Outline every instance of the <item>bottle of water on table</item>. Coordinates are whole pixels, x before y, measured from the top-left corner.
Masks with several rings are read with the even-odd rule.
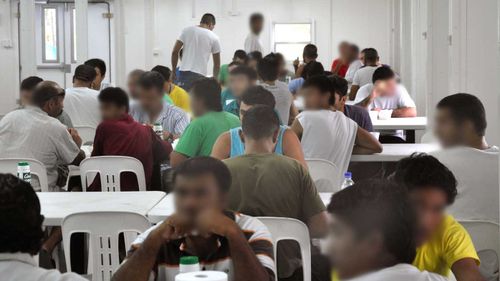
[[[347,188],[348,187],[354,185],[354,181],[352,179],[352,173],[350,172],[345,172],[344,175],[344,180],[341,186],[341,189]]]
[[[30,183],[31,181],[31,177],[30,166],[28,162],[19,162],[17,166],[17,174],[18,178],[26,182]]]

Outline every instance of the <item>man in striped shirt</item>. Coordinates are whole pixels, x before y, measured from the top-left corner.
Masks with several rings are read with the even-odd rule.
[[[139,236],[133,244],[127,259],[113,277],[113,280],[127,281],[132,280],[147,280],[151,273],[158,281],[173,281],[179,272],[179,261],[182,256],[198,256],[202,270],[211,270],[227,272],[229,280],[248,281],[260,280],[258,281],[274,280],[275,267],[271,235],[265,226],[255,218],[226,210],[228,192],[231,185],[231,175],[228,169],[221,161],[208,157],[196,157],[187,160],[176,167],[173,177],[176,213]]]

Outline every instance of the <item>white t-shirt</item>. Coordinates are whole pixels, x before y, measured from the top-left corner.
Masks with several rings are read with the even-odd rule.
[[[254,51],[258,51],[262,53],[263,53],[263,48],[258,35],[251,33],[246,37],[244,44],[244,48],[245,52],[249,53]]]
[[[372,110],[374,108],[379,108],[385,110],[391,110],[402,108],[412,107],[416,107],[416,106],[405,87],[400,84],[397,87],[396,93],[390,97],[378,97],[374,99],[372,103],[368,106],[368,110]],[[372,93],[374,85],[371,83],[361,87],[357,93],[355,103],[360,103]]]
[[[367,84],[373,83],[372,82],[372,80],[373,74],[378,67],[379,66],[365,66],[358,69],[353,78],[352,85],[356,85],[361,87]]]
[[[101,115],[99,110],[99,106],[98,97],[99,92],[89,88],[85,87],[78,87],[76,88],[70,88],[66,89],[66,94],[64,100],[64,110],[70,117],[74,126],[89,126],[95,128],[98,126],[101,121]]]
[[[300,123],[303,129],[301,143],[305,158],[312,158],[328,160],[333,163],[339,168],[340,178],[343,178],[343,174],[347,171],[348,166],[351,156],[357,133],[358,126],[356,122],[345,116],[342,112],[327,110],[317,110],[313,111],[304,111],[297,116],[297,119]]]
[[[192,26],[184,29],[178,39],[183,43],[183,59],[180,67],[180,71],[191,71],[206,76],[207,74],[207,66],[210,56],[210,55],[220,53],[221,49],[219,39],[217,35],[209,29],[197,26]]]
[[[287,126],[290,114],[290,110],[293,100],[293,96],[289,89],[287,84],[283,82],[279,81],[275,81],[275,85],[271,85],[264,83],[259,84],[272,93],[275,98],[276,102],[275,108],[279,115],[281,122]]]
[[[356,60],[350,64],[345,76],[345,79],[349,82],[347,83],[352,84],[355,74],[363,65],[363,64],[360,60]]]
[[[432,273],[425,271],[421,271],[415,267],[409,264],[399,264],[394,266],[390,267],[374,272],[370,273],[351,279],[343,281],[410,281],[444,281],[449,280],[444,277],[437,274]]]

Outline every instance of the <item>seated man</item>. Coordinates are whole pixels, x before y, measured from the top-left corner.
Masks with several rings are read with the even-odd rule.
[[[301,76],[290,81],[288,85],[289,91],[294,95],[296,95],[302,87],[306,79],[313,76],[320,75],[324,75],[325,73],[323,65],[319,62],[313,61],[311,61],[304,66],[303,69]]]
[[[151,71],[143,74],[138,81],[139,96],[138,103],[134,104],[130,110],[130,114],[134,119],[136,121],[143,124],[147,124],[151,126],[157,123],[161,124],[163,128],[164,140],[173,140],[180,137],[189,123],[188,115],[181,109],[164,101],[164,79],[162,75],[156,72]]]
[[[0,174],[0,221],[0,272],[1,280],[18,281],[85,281],[86,279],[74,273],[68,273],[62,274],[56,270],[48,270],[38,267],[37,262],[34,258],[39,252],[44,234],[42,224],[44,218],[40,211],[41,209],[39,199],[30,184],[23,181],[12,175],[4,174]]]
[[[229,281],[267,281],[274,280],[275,269],[271,236],[266,227],[255,218],[227,210],[226,204],[229,189],[231,185],[231,174],[221,161],[208,157],[197,157],[185,161],[174,170],[173,180],[175,199],[175,213],[167,218],[163,223],[158,224],[139,236],[134,242],[127,258],[120,268],[114,275],[112,280],[121,281],[147,280],[151,274],[155,274],[155,280],[162,281],[174,281],[175,277],[179,272],[179,259],[184,256],[197,256],[202,269],[228,272]]]
[[[222,133],[219,137],[214,145],[211,156],[222,160],[224,159],[236,157],[244,154],[245,149],[245,145],[240,136],[242,127],[232,128],[229,132]],[[287,156],[301,162],[307,170],[307,165],[305,161],[300,142],[294,132],[286,126],[281,125],[280,129],[274,149],[274,153]],[[274,96],[271,93],[260,86],[253,86],[246,90],[241,97],[240,109],[239,112],[241,121],[244,117],[244,114],[253,107],[257,105],[265,105],[274,108],[275,104]]]
[[[241,97],[245,90],[252,86],[256,85],[257,79],[257,73],[252,68],[245,66],[238,66],[230,71],[229,78],[229,87],[224,90],[221,95],[221,103],[224,111],[231,113],[239,117],[240,101]]]
[[[485,135],[487,124],[486,119],[486,115],[484,107],[480,100],[475,96],[463,93],[459,93],[445,97],[438,103],[435,121],[435,134],[442,146],[446,148],[460,146],[470,147],[489,152],[499,152],[498,146],[491,146],[486,142]]]
[[[93,146],[92,156],[116,155],[133,157],[139,160],[143,164],[146,180],[146,185],[148,189],[156,190],[154,189],[161,187],[160,183],[159,166],[162,162],[168,160],[169,155],[172,150],[170,143],[161,140],[149,126],[145,126],[137,122],[128,114],[129,108],[129,102],[126,94],[121,88],[108,87],[99,94],[100,109],[103,121],[97,128]],[[135,175],[128,173],[121,174],[121,191],[134,191],[138,190],[138,184]],[[91,191],[100,190],[98,183],[94,183],[88,190]]]
[[[12,111],[3,117],[0,121],[0,158],[30,158],[35,159],[41,162],[45,165],[47,172],[48,183],[50,191],[60,191],[57,185],[58,173],[58,164],[73,165],[78,165],[85,157],[84,152],[80,150],[82,141],[76,130],[67,128],[55,118],[62,112],[65,91],[58,86],[55,82],[47,81],[43,81],[37,86],[33,93],[32,102],[33,106],[28,106],[24,109]],[[37,190],[40,188],[38,183],[32,183]]]
[[[233,68],[239,65],[245,65],[247,60],[247,55],[245,51],[243,50],[236,50],[233,56],[231,63],[222,65],[218,76],[217,78],[221,85],[223,86],[227,86],[228,80],[231,70],[232,66]]]
[[[303,61],[301,64],[298,57],[297,58],[293,63],[294,69],[295,71],[294,76],[297,77],[303,77],[303,74],[305,66],[309,64],[311,62],[315,62],[318,57],[318,49],[316,45],[312,44],[308,44],[303,48],[303,52],[302,57]]]
[[[231,173],[233,180],[229,195],[229,207],[234,210],[256,216],[291,217],[302,221],[309,227],[311,238],[323,237],[326,233],[326,218],[325,207],[308,172],[298,161],[273,153],[280,130],[279,120],[272,107],[257,105],[247,111],[242,121],[242,131],[240,135],[245,145],[245,154],[241,156],[224,160]],[[278,252],[280,256],[278,260],[279,278],[286,278],[297,275],[301,275],[298,250],[295,243],[280,243]]]
[[[360,127],[351,119],[345,116],[344,113],[334,110],[335,102],[335,92],[339,91],[334,83],[327,76],[315,76],[308,79],[304,84],[303,89],[305,100],[305,106],[306,110],[299,114],[292,125],[292,129],[301,140],[303,150],[306,158],[312,158],[328,160],[336,165],[339,169],[339,178],[343,178],[343,174],[347,171],[348,166],[352,153],[363,154],[378,153],[382,151],[382,147],[375,137],[367,131]]]
[[[372,80],[373,83],[368,84],[360,88],[356,96],[356,104],[365,108],[370,111],[392,110],[392,118],[412,117],[416,117],[417,113],[416,106],[414,102],[403,85],[398,84],[395,73],[387,66],[381,66],[376,69],[373,75]],[[381,131],[380,139],[382,143],[398,143],[405,142],[405,137],[402,130],[393,131]]]
[[[417,254],[413,264],[421,270],[437,273],[443,276],[449,276],[451,271],[458,281],[473,281],[484,280],[479,271],[479,259],[469,234],[452,216],[445,213],[447,207],[452,205],[457,195],[457,182],[452,172],[435,158],[424,154],[415,154],[398,162],[393,178],[397,183],[403,186],[408,190],[411,201],[417,212],[418,220],[417,237]]]
[[[93,82],[92,88],[97,91],[100,91],[106,88],[112,86],[108,83],[103,81],[105,79],[106,73],[106,66],[105,62],[101,59],[97,58],[93,58],[86,61],[84,64],[90,66],[94,68],[96,72],[96,76]]]
[[[222,110],[221,101],[221,88],[219,84],[215,79],[204,78],[193,83],[191,94],[191,106],[192,112],[195,118],[187,128],[171,155],[171,166],[174,167],[184,161],[188,158],[198,156],[210,156],[213,146],[219,136],[223,133],[231,129],[239,126],[240,122],[238,117]]]
[[[333,84],[336,90],[335,93],[335,104],[334,106],[335,110],[342,112],[348,117],[357,123],[359,127],[364,129],[369,132],[373,132],[373,127],[371,119],[368,112],[364,108],[354,105],[347,105],[346,102],[348,98],[348,82],[343,78],[339,76],[334,75],[329,77]]]
[[[373,48],[368,48],[363,50],[363,67],[356,71],[355,75],[354,75],[350,92],[349,97],[350,100],[355,100],[358,90],[363,86],[371,83],[373,75],[375,71],[379,66],[379,59],[378,52]]]
[[[328,211],[331,215],[330,254],[335,270],[334,280],[367,281],[403,281],[444,281],[448,279],[425,271],[422,272],[410,264],[416,256],[416,245],[415,236],[417,220],[405,189],[386,181],[372,181],[359,182],[334,194],[328,206]]]
[[[158,65],[150,70],[157,72],[163,76],[164,80],[164,87],[165,97],[166,101],[182,109],[186,112],[190,112],[189,103],[189,96],[187,92],[183,89],[174,84],[171,79],[171,71],[167,66]]]

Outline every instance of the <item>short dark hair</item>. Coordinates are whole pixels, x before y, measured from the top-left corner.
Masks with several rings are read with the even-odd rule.
[[[457,181],[453,173],[435,157],[422,153],[415,153],[410,156],[398,161],[397,166],[392,178],[396,182],[404,186],[411,192],[412,190],[428,188],[430,187],[439,189],[446,194],[448,205],[452,205],[457,195]]]
[[[265,105],[269,107],[274,108],[276,103],[274,95],[272,93],[261,86],[252,86],[250,87],[244,91],[241,97],[241,102],[245,103],[245,104],[250,106],[259,105]]]
[[[200,24],[215,25],[216,23],[216,19],[214,15],[210,13],[205,13],[202,17],[200,23]]]
[[[233,56],[233,59],[236,58],[240,59],[244,61],[246,61],[248,57],[247,58],[247,54],[244,50],[238,49],[240,50],[236,50]]]
[[[221,161],[217,159],[211,157],[205,156],[197,157],[190,158],[178,165],[174,170],[172,178],[172,181],[175,185],[176,178],[179,176],[193,177],[206,174],[212,174],[215,178],[218,184],[218,186],[221,192],[226,193],[230,190],[232,179],[231,174],[229,170],[225,164]]]
[[[249,18],[249,22],[252,23],[256,22],[257,21],[263,21],[264,19],[264,18],[263,14],[259,13],[252,13]]]
[[[96,72],[94,68],[94,67],[87,65],[83,64],[76,67],[75,72],[73,78],[75,80],[79,80],[85,82],[93,82],[96,77]]]
[[[155,71],[150,71],[143,73],[140,77],[138,83],[139,87],[140,87],[146,90],[150,90],[153,89],[159,91],[163,96],[164,92],[164,86],[165,80],[161,74]]]
[[[317,75],[323,75],[324,73],[324,69],[323,65],[319,62],[315,61],[311,61],[305,65],[301,77],[302,75],[302,78],[306,79],[309,77],[311,77]]]
[[[190,91],[191,95],[195,98],[201,100],[206,108],[211,111],[216,111],[218,112],[222,111],[221,98],[221,88],[219,83],[213,78],[203,78],[194,82]]]
[[[35,88],[32,95],[32,103],[37,106],[41,108],[49,101],[54,98],[59,96],[63,96],[65,95],[65,91],[58,86],[57,83],[50,81],[44,81],[39,83]]]
[[[37,76],[31,76],[29,77],[28,77],[23,80],[22,81],[20,85],[20,90],[23,91],[33,91],[37,85],[41,82],[43,82],[43,79]]]
[[[109,87],[104,89],[99,93],[98,98],[99,102],[104,103],[109,103],[113,104],[118,107],[125,107],[128,113],[129,107],[129,100],[128,96],[124,90],[118,87]]]
[[[330,95],[329,102],[329,104],[333,106],[335,103],[335,99],[333,85],[332,81],[326,76],[324,75],[315,75],[317,76],[308,77],[310,78],[306,79],[302,87],[303,88],[315,88],[320,91],[321,94],[323,95],[327,94]]]
[[[245,118],[242,119],[242,128],[244,135],[252,139],[257,140],[270,137],[280,128],[280,121],[278,116],[272,107],[264,105],[257,105],[248,110],[245,114]]]
[[[416,245],[415,236],[417,223],[415,213],[409,201],[406,190],[389,181],[383,180],[362,180],[353,185],[334,194],[327,208],[329,212],[337,217],[343,222],[350,226],[354,230],[356,237],[361,238],[373,231],[378,230],[383,236],[384,244],[386,251],[396,259],[396,263],[412,263],[416,255]]]
[[[279,61],[276,55],[272,53],[267,55],[259,61],[258,60],[257,69],[258,74],[262,80],[267,81],[274,81],[278,79],[279,71]]]
[[[475,128],[476,132],[479,136],[484,136],[487,126],[486,114],[485,109],[481,101],[475,96],[470,94],[464,93],[456,93],[458,94],[451,95],[444,98],[437,104],[437,109],[448,109],[453,117],[456,121],[461,122],[468,120],[472,122]]]
[[[0,237],[0,253],[11,253],[20,252],[35,255],[39,252],[42,242],[43,236],[42,223],[44,218],[41,214],[40,202],[33,188],[29,183],[25,182],[10,174],[0,174],[0,227],[2,230]]]
[[[257,80],[257,74],[255,70],[254,69],[244,65],[240,65],[230,71],[230,75],[242,75],[246,76],[249,80],[253,81]]]
[[[396,76],[394,72],[390,67],[386,66],[379,66],[374,72],[372,77],[372,81],[375,85],[376,81],[383,80],[387,80],[395,78]]]
[[[316,59],[318,56],[318,49],[316,45],[312,44],[308,44],[304,47],[303,52],[303,56],[309,58]]]
[[[259,51],[255,51],[248,53],[247,56],[249,60],[251,59],[255,60],[260,61],[263,57],[262,53]]]
[[[169,81],[170,80],[171,72],[170,68],[167,67],[162,65],[157,65],[150,70],[156,72],[157,72],[162,75],[165,81]]]
[[[337,75],[334,75],[327,77],[331,80],[333,88],[333,92],[337,94],[341,97],[343,97],[347,95],[348,93],[348,83],[346,79]]]
[[[106,72],[106,66],[105,62],[101,59],[97,58],[93,58],[86,61],[84,64],[87,65],[91,66],[95,68],[98,68],[102,76],[105,76]]]
[[[365,49],[364,50],[364,59],[369,62],[376,63],[379,58],[379,56],[377,50],[373,48],[367,48]]]

